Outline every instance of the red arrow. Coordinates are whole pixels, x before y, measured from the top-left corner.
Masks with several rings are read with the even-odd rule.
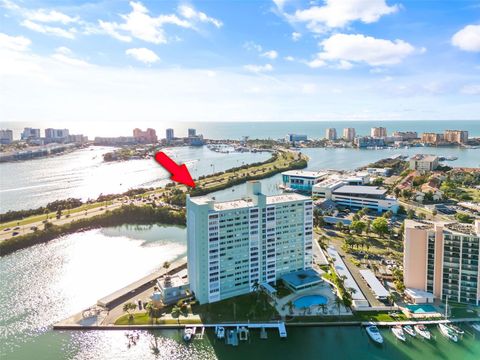
[[[195,184],[185,164],[179,165],[163,152],[160,151],[155,154],[155,160],[167,170],[171,175],[170,179],[177,182],[184,184],[191,187],[195,188]]]

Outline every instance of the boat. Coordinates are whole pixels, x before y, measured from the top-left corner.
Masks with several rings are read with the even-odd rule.
[[[470,323],[470,326],[475,330],[478,332],[480,332],[480,324],[478,323]]]
[[[458,335],[463,335],[465,333],[464,330],[459,327],[455,325],[450,323],[451,324],[444,324],[455,333]]]
[[[261,330],[260,335],[260,339],[267,339],[268,337],[267,331],[266,331],[265,327],[262,327]]]
[[[216,328],[216,335],[218,339],[224,339],[225,335],[225,328],[222,326],[220,326]]]
[[[443,335],[449,339],[455,342],[459,341],[457,335],[444,324],[440,324],[442,323],[438,324],[439,329],[442,334]]]
[[[412,327],[413,326],[407,325],[403,327],[404,332],[413,337],[417,336],[415,331]]]
[[[238,340],[237,331],[236,329],[234,330],[229,330],[227,333],[227,339],[226,337],[227,344],[234,346],[238,346]]]
[[[190,328],[185,328],[183,337],[184,341],[189,342],[192,338],[193,334],[193,330]]]
[[[248,340],[248,338],[249,330],[245,327],[243,326],[239,328],[238,332],[239,336],[239,340],[244,341]]]
[[[415,325],[414,328],[415,332],[426,339],[429,340],[431,339],[431,334],[427,327],[425,325],[421,324],[417,325]]]
[[[392,332],[396,338],[402,341],[406,341],[406,338],[403,330],[401,326],[399,325],[395,325],[397,326],[393,326],[391,329]]]
[[[365,329],[370,338],[375,342],[381,344],[383,343],[383,338],[378,329],[375,325],[369,325],[365,327]]]

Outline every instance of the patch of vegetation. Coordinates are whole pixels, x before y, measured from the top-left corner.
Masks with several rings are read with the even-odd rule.
[[[60,236],[76,232],[89,230],[94,228],[116,226],[126,224],[145,224],[160,223],[178,225],[186,225],[185,211],[181,210],[177,211],[165,208],[146,206],[125,205],[121,207],[90,218],[85,218],[70,222],[60,226],[49,223],[45,223],[44,229],[40,230],[24,235],[11,238],[0,242],[0,257],[9,254],[17,250],[38,244],[47,242]]]

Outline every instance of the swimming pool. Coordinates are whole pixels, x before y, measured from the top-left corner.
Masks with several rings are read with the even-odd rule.
[[[303,296],[293,301],[294,306],[297,308],[307,308],[311,306],[318,305],[325,305],[328,303],[328,299],[324,296],[320,295],[306,295],[308,296]]]
[[[411,312],[415,314],[435,313],[437,313],[438,312],[434,306],[426,304],[423,304],[419,305],[406,305],[406,308]]]

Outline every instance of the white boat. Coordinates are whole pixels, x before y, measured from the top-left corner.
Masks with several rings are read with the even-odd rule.
[[[370,338],[375,342],[381,344],[383,343],[383,338],[378,329],[375,325],[370,325],[365,327],[366,331]]]
[[[455,325],[450,323],[451,324],[445,324],[448,328],[458,335],[462,335],[464,334],[464,330],[459,327]]]
[[[225,328],[221,326],[220,326],[216,328],[216,335],[218,339],[224,339],[225,335]]]
[[[413,337],[417,336],[415,331],[412,327],[413,326],[407,325],[403,327],[404,332]]]
[[[475,330],[479,332],[480,332],[480,324],[478,323],[470,323],[470,326]]]
[[[397,326],[393,326],[391,329],[392,332],[396,338],[402,341],[406,341],[406,338],[403,330],[401,326],[399,325],[395,325]]]
[[[185,328],[183,337],[184,341],[188,342],[189,341],[192,339],[193,334],[193,330],[190,328]]]
[[[248,338],[249,330],[245,327],[240,327],[238,331],[239,336],[239,340],[244,341],[248,340]]]
[[[431,334],[427,327],[425,325],[421,324],[417,325],[415,325],[414,328],[415,332],[426,339],[430,340],[431,338]]]
[[[439,329],[442,334],[443,335],[449,339],[455,342],[459,341],[458,340],[458,338],[456,334],[446,326],[445,325],[440,323],[441,324],[438,324]]]

